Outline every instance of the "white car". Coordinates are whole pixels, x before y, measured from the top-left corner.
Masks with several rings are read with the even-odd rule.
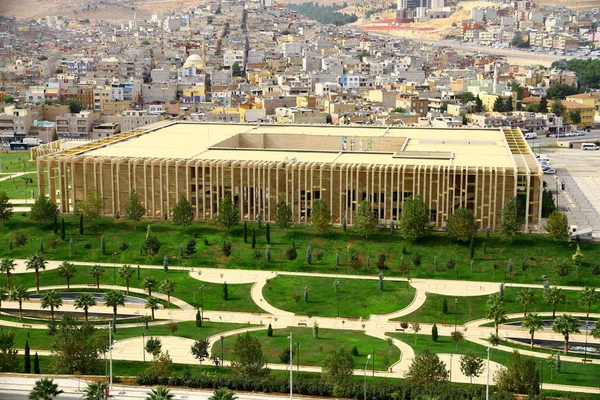
[[[585,132],[583,131],[578,131],[577,133],[576,131],[576,136],[585,136]]]
[[[556,170],[552,168],[549,168],[542,171],[544,172],[542,173],[547,174],[556,174]]]

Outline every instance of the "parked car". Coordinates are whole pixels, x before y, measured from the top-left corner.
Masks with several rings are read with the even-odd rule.
[[[547,168],[549,169],[543,170],[544,174],[556,174],[556,170],[552,168]]]

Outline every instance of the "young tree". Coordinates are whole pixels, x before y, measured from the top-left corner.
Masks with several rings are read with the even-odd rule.
[[[365,236],[366,239],[369,233],[375,229],[378,223],[378,219],[375,215],[371,204],[367,200],[363,200],[359,205],[357,211],[354,221],[354,225],[360,234]]]
[[[31,364],[30,349],[29,344],[27,339],[26,342],[24,350],[24,371],[27,375],[31,373]],[[0,334],[4,334],[4,331],[1,331]],[[14,335],[13,338],[14,340]]]
[[[195,341],[191,348],[191,353],[199,362],[201,366],[203,360],[209,356],[209,352],[210,344],[209,340],[207,338]]]
[[[469,352],[462,355],[459,360],[461,372],[466,376],[470,378],[470,383],[472,386],[472,381],[473,377],[479,377],[483,371],[484,360],[480,357],[473,353]]]
[[[170,306],[170,298],[171,294],[175,291],[175,282],[171,279],[164,279],[166,280],[162,281],[159,287],[159,291],[164,294],[168,295],[168,303]]]
[[[155,310],[159,309],[160,308],[160,304],[158,299],[154,297],[149,297],[147,300],[145,307],[146,308],[151,310],[151,317],[153,321],[155,318]]]
[[[223,300],[228,300],[228,286],[226,282],[224,282],[222,288],[222,292]]]
[[[524,228],[525,219],[523,214],[517,197],[513,197],[506,202],[503,208],[499,226],[499,230],[500,234],[512,242],[513,236],[522,232]]]
[[[569,226],[568,219],[565,213],[555,209],[550,215],[547,219],[544,228],[550,235],[558,241],[564,241],[570,238],[569,230]]]
[[[526,394],[533,398],[540,392],[540,386],[539,373],[536,367],[536,362],[532,360],[522,360],[518,351],[514,350],[510,357],[506,367],[500,369],[495,373],[494,377],[497,387],[501,392],[519,394]]]
[[[30,393],[28,399],[31,400],[51,400],[55,398],[64,391],[58,389],[58,385],[54,383],[53,379],[42,378],[41,380],[36,381],[34,387]]]
[[[476,220],[471,210],[464,207],[460,207],[453,212],[448,218],[446,225],[449,235],[457,241],[468,242],[477,231],[477,227]]]
[[[503,99],[499,96],[495,99],[495,101],[493,105],[493,111],[495,112],[499,112],[501,113],[506,111],[505,107],[505,103]]]
[[[219,205],[218,212],[216,220],[217,224],[229,230],[236,226],[240,221],[240,212],[238,208],[234,205],[232,200],[230,196],[225,196],[221,201]]]
[[[561,289],[557,287],[552,287],[554,288],[549,288],[543,292],[543,298],[545,302],[552,305],[552,319],[555,319],[556,307],[560,302],[564,301],[565,297],[561,292]]]
[[[480,98],[478,94],[477,97],[475,99],[475,105],[474,109],[475,113],[479,113],[483,112],[484,109],[482,100]]]
[[[152,231],[151,225],[147,225],[147,231],[146,236],[143,245],[143,247],[146,252],[152,259],[158,252],[160,248],[161,244],[159,240],[157,235]]]
[[[432,341],[437,342],[437,341],[439,337],[437,325],[436,326],[435,322],[432,328],[431,337],[432,337]]]
[[[135,223],[139,222],[144,215],[146,211],[142,203],[139,198],[135,189],[132,189],[125,205],[124,210],[124,216],[125,218],[135,222]]]
[[[547,98],[546,96],[542,96],[540,99],[539,106],[538,108],[540,113],[545,114],[549,113],[548,112],[548,103]]]
[[[399,225],[400,234],[406,239],[414,242],[426,236],[430,228],[430,212],[426,204],[421,196],[415,196],[404,199],[402,214]]]
[[[103,266],[99,265],[93,265],[89,270],[89,274],[94,278],[96,282],[96,286],[99,291],[100,288],[100,280],[101,276],[105,273],[105,270]]]
[[[185,195],[181,195],[180,199],[173,209],[173,222],[179,225],[186,227],[192,223],[194,219],[194,215],[192,206]]]
[[[487,303],[487,314],[486,318],[492,320],[495,325],[495,335],[498,336],[499,323],[500,324],[506,321],[506,310],[505,310],[503,297],[496,293],[489,296]]]
[[[148,291],[148,296],[152,298],[152,290],[156,287],[157,283],[157,282],[156,278],[152,277],[146,277],[142,282],[142,287]]]
[[[39,274],[40,270],[45,270],[46,268],[47,262],[40,253],[33,253],[26,261],[26,270],[34,270],[36,279],[36,290],[39,294]]]
[[[275,219],[277,226],[281,229],[287,229],[293,225],[293,212],[291,207],[286,203],[281,201],[277,204],[276,209]]]
[[[13,287],[13,288],[9,293],[9,299],[12,301],[17,301],[19,305],[19,315],[21,321],[23,319],[22,312],[22,304],[23,300],[28,300],[29,298],[27,288],[21,285],[20,285]]]
[[[551,112],[555,114],[557,116],[563,116],[566,110],[560,99],[555,99],[552,103],[551,108]]]
[[[449,372],[444,362],[439,359],[438,355],[427,348],[416,355],[404,376],[410,381],[419,384],[434,384],[438,382],[444,382],[448,380]]]
[[[253,249],[255,249],[256,245],[256,231],[254,227],[252,230],[251,243],[252,250]]]
[[[113,318],[116,322],[118,306],[124,306],[124,296],[122,292],[117,290],[110,290],[105,293],[104,300],[105,306],[113,308]]]
[[[67,288],[70,289],[70,282],[72,278],[76,275],[76,270],[75,266],[71,263],[66,261],[63,261],[59,267],[57,271],[58,272],[58,276],[62,278],[65,278],[67,283]]]
[[[518,292],[517,297],[517,302],[523,306],[524,312],[524,318],[527,314],[529,306],[535,304],[535,295],[534,291],[530,288],[523,288]]]
[[[580,324],[578,319],[570,315],[566,314],[558,317],[555,320],[552,328],[554,332],[558,333],[563,335],[565,340],[564,349],[564,354],[567,355],[569,348],[569,337],[571,333],[580,333],[579,328]]]
[[[267,244],[269,244],[271,243],[270,230],[270,224],[268,223],[266,224],[265,235],[265,239]]]
[[[586,321],[588,321],[591,308],[594,305],[600,300],[600,294],[596,292],[596,288],[589,286],[585,286],[580,292],[579,296],[579,300],[580,304],[586,307]]]
[[[54,290],[49,290],[51,291],[46,292],[44,296],[42,297],[41,302],[41,308],[43,309],[50,308],[51,316],[51,320],[54,321],[54,310],[60,308],[63,303],[62,299],[59,293]]]
[[[4,191],[0,191],[0,221],[3,223],[8,220],[12,217],[12,211],[13,209],[8,197]]]
[[[311,212],[311,224],[313,228],[317,232],[322,234],[326,232],[331,225],[332,218],[330,209],[326,202],[322,199],[318,199],[313,202],[313,206]]]
[[[535,313],[528,313],[525,317],[522,323],[522,327],[529,330],[530,338],[530,343],[532,350],[534,347],[534,333],[543,328],[544,324],[542,317]]]
[[[52,222],[54,218],[54,216],[58,214],[58,209],[57,205],[45,196],[41,195],[37,197],[37,198],[31,208],[30,213],[30,217],[33,221],[38,222],[45,224],[48,224]]]
[[[258,377],[266,375],[269,371],[266,367],[266,359],[263,354],[259,340],[246,332],[246,334],[241,334],[237,336],[236,342],[234,348],[231,365],[232,371],[235,374],[248,377]]]
[[[10,290],[11,286],[11,276],[17,265],[14,259],[5,258],[0,261],[0,273],[2,273],[6,274],[7,284],[6,288]]]
[[[96,300],[91,294],[87,293],[80,293],[75,300],[74,305],[76,309],[83,309],[86,323],[88,322],[88,316],[89,308],[96,305]]]
[[[329,351],[324,360],[322,366],[322,372],[327,382],[335,386],[345,387],[349,385],[352,376],[354,371],[354,366],[352,355],[349,351],[344,348],[337,348]]]
[[[37,351],[34,355],[34,374],[40,374],[40,366],[39,359]]]
[[[94,190],[87,193],[84,199],[76,202],[75,209],[75,214],[82,215],[89,225],[93,225],[96,220],[102,215],[104,208],[104,200],[100,194],[100,193]]]
[[[119,278],[125,280],[126,286],[126,290],[127,294],[129,294],[130,288],[130,281],[135,272],[131,265],[122,265],[124,266],[119,269],[118,274]]]

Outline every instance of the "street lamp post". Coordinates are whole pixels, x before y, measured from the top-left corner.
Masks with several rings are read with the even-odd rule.
[[[586,317],[586,319],[584,328],[585,332],[585,337],[584,356],[584,362],[586,362],[587,358],[587,354],[588,336],[588,332],[589,328],[588,325],[588,321]]]
[[[223,365],[224,357],[224,336],[222,335],[220,336],[221,350],[221,365]]]
[[[486,389],[486,400],[489,400],[489,389],[490,369],[490,353],[491,351],[490,344],[488,344],[487,353],[487,370]]]
[[[372,365],[372,376],[374,377],[375,361],[374,348],[372,348],[372,354],[371,352],[373,360]]]
[[[340,315],[340,310],[339,293],[339,288],[340,282],[338,279],[335,283],[335,289],[337,296],[337,316],[339,319]]]
[[[540,382],[540,391],[542,390],[543,382],[543,373],[544,361],[542,358],[540,361],[541,365],[541,369]]]
[[[451,384],[452,381],[452,367],[453,353],[450,353],[450,361],[449,376],[449,380]]]
[[[455,305],[455,311],[454,315],[455,323],[455,333],[457,330],[457,308],[458,300],[456,297],[454,301]]]
[[[366,370],[368,366],[369,362],[371,358],[371,354],[368,354],[367,357],[367,359],[364,370],[363,369],[364,375],[364,400],[366,400],[367,397],[366,392]]]
[[[110,321],[108,325],[109,333],[109,390],[111,393],[113,388],[113,384],[112,353],[113,342],[112,339],[112,324]]]
[[[203,310],[203,289],[205,285],[201,285],[199,288],[201,293],[200,306]]]
[[[112,254],[113,262],[113,270],[114,284],[116,287],[116,268],[115,257],[117,254],[117,252],[113,252]]]
[[[143,341],[142,346],[143,360],[145,363],[145,356],[146,352],[145,347],[145,332],[146,331],[142,332]]]
[[[288,337],[290,341],[289,355],[290,361],[290,385],[289,383],[290,389],[290,400],[294,399],[293,398],[293,334],[291,331]]]

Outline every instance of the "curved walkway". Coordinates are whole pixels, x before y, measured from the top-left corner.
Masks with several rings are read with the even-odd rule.
[[[267,278],[254,284],[251,289],[251,297],[254,302],[262,309],[271,314],[279,316],[294,316],[294,313],[279,309],[273,306],[264,298],[263,294],[263,290],[267,283]]]

